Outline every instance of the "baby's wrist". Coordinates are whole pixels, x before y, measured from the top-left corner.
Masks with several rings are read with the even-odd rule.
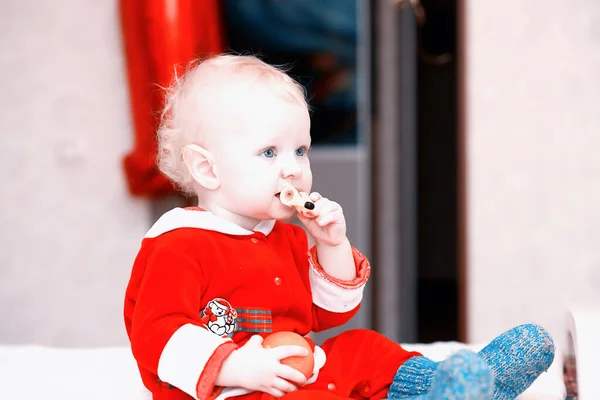
[[[340,240],[336,241],[329,241],[329,243],[323,241],[315,240],[317,248],[318,249],[330,250],[334,250],[343,246],[346,247],[344,246],[350,245],[349,240],[345,234]]]
[[[215,382],[215,386],[228,387],[238,386],[239,368],[236,364],[239,364],[238,359],[238,350],[234,350],[224,361],[222,365],[216,380]]]

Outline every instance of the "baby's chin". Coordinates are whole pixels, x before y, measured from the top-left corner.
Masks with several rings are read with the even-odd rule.
[[[277,204],[274,210],[273,208],[270,213],[271,219],[281,220],[285,220],[289,219],[293,217],[295,213],[295,209],[290,207],[285,206],[282,204]]]
[[[255,209],[251,212],[244,214],[246,218],[249,218],[260,221],[261,220],[285,220],[289,219],[293,217],[295,213],[295,209],[290,207],[285,206],[278,201],[265,208],[259,209]]]

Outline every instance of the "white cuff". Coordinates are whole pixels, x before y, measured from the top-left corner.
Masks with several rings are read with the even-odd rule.
[[[364,289],[364,285],[354,288],[343,288],[333,282],[328,280],[324,277],[312,266],[309,269],[309,277],[312,293],[312,299],[314,304],[328,311],[339,313],[349,312],[355,308],[361,303]]]
[[[217,348],[224,343],[230,341],[230,339],[224,339],[212,333],[201,327],[191,324],[187,324],[180,327],[171,337],[165,346],[160,356],[157,370],[158,376],[161,380],[178,388],[191,396],[197,400],[196,392],[197,384],[206,364]]]

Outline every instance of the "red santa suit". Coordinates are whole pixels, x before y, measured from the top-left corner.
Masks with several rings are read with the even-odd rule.
[[[269,395],[240,388],[221,388],[214,385],[223,362],[231,352],[244,344],[252,335],[259,334],[265,337],[275,331],[291,331],[304,335],[342,325],[358,311],[370,270],[369,262],[359,251],[353,249],[357,278],[353,281],[341,281],[327,275],[319,264],[315,248],[308,250],[307,234],[298,226],[274,221],[262,221],[250,232],[207,211],[177,208],[164,214],[146,234],[134,263],[126,294],[124,313],[126,328],[143,382],[152,393],[154,400],[222,399],[235,396],[245,399],[273,399]],[[400,365],[409,358],[420,354],[405,351],[396,343],[373,331],[353,329],[328,340],[320,347],[315,348],[315,372],[310,384],[284,397],[321,398],[384,398],[394,375]]]

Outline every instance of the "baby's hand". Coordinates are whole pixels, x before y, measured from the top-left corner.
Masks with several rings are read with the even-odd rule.
[[[346,223],[342,207],[337,203],[321,196],[318,192],[314,192],[309,195],[315,206],[314,210],[298,210],[298,218],[303,224],[311,236],[315,239],[318,244],[329,246],[337,246],[346,240]]]
[[[229,356],[224,362],[216,382],[217,386],[236,387],[242,387],[252,391],[259,391],[267,393],[277,398],[298,389],[293,383],[300,385],[305,385],[307,380],[304,374],[289,366],[280,363],[282,359],[293,356],[304,356],[308,353],[305,348],[298,346],[281,346],[274,348],[266,348],[262,347],[263,338],[257,334],[250,338],[246,344],[233,352]]]

